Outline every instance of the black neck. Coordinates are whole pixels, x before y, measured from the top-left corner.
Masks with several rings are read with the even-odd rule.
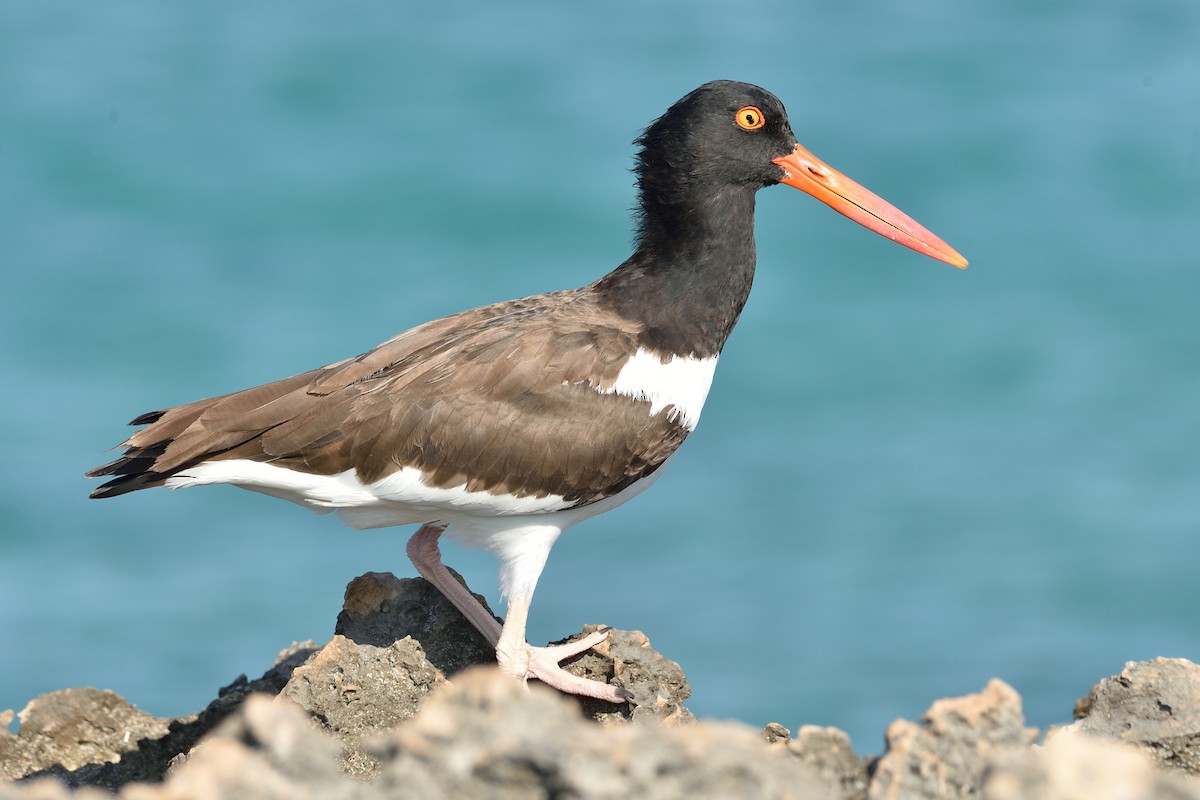
[[[708,193],[694,192],[687,199],[648,197],[643,191],[643,212],[640,222],[636,251],[625,263],[593,285],[602,298],[624,316],[645,324],[638,344],[664,354],[701,357],[718,355],[735,324],[750,293],[755,267],[755,249],[753,226],[755,186],[727,185]]]

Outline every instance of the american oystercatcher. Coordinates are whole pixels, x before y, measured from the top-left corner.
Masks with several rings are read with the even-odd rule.
[[[321,513],[335,511],[350,527],[367,528],[422,523],[406,547],[412,562],[494,646],[501,670],[523,680],[534,678],[564,691],[620,703],[631,695],[617,686],[579,678],[560,668],[560,662],[605,640],[606,630],[561,646],[531,647],[525,640],[526,621],[534,590],[553,544],[568,527],[627,502],[648,488],[698,422],[719,355],[750,293],[756,260],[753,230],[756,191],[779,182],[801,189],[868,228],[926,255],[962,268],[968,263],[955,250],[902,212],[824,164],[797,143],[781,101],[758,86],[719,80],[705,84],[679,100],[638,138],[637,179],[640,200],[635,253],[613,271],[583,288],[551,292],[469,310],[412,328],[361,355],[259,387],[139,415],[121,458],[88,472],[88,477],[115,476],[90,495],[102,499],[146,488],[228,484],[289,500]],[[488,549],[500,562],[499,586],[509,605],[503,627],[453,578],[440,561],[439,538],[444,534],[463,545]]]

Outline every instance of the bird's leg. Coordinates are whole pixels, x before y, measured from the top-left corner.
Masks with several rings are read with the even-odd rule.
[[[560,662],[600,644],[608,637],[609,628],[601,629],[577,641],[544,647],[533,647],[526,642],[525,631],[532,594],[521,594],[510,597],[505,622],[496,648],[498,662],[502,671],[523,681],[533,678],[564,693],[590,697],[614,703],[624,703],[633,696],[625,689],[574,675],[562,669]]]
[[[524,681],[535,678],[550,686],[566,693],[591,697],[616,703],[624,702],[632,696],[627,690],[576,676],[562,669],[558,663],[591,648],[608,638],[608,629],[600,630],[572,643],[545,647],[532,647],[524,640],[529,607],[532,597],[531,593],[518,594],[509,599],[506,621],[502,627],[468,590],[453,577],[442,563],[438,541],[446,525],[425,524],[408,541],[407,552],[418,573],[435,586],[496,649],[498,664],[503,672]]]
[[[453,577],[442,563],[438,541],[446,525],[425,524],[410,539],[407,546],[407,554],[420,575],[436,587],[485,638],[495,648],[501,637],[501,626],[486,608],[460,583]]]

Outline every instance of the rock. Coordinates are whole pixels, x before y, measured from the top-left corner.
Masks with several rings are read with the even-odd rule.
[[[580,676],[621,686],[634,694],[628,704],[614,704],[587,698],[574,698],[587,716],[605,725],[619,725],[629,721],[653,721],[669,725],[693,722],[695,718],[682,704],[692,693],[681,667],[675,662],[665,658],[651,647],[649,640],[642,632],[610,629],[609,638],[595,647],[563,663],[564,670]],[[587,624],[581,633],[555,643],[563,643],[583,637],[602,627]]]
[[[46,724],[49,709],[67,708],[61,699],[51,695],[30,703],[30,710],[43,709],[28,719],[23,711],[21,734],[0,733],[0,758],[7,778],[54,774],[69,786],[93,785],[116,791],[130,782],[160,782],[169,768],[184,765],[197,742],[239,709],[251,693],[277,694],[305,711],[311,725],[329,733],[340,752],[339,768],[360,779],[372,776],[380,766],[365,743],[415,716],[432,690],[469,665],[494,664],[494,650],[431,585],[421,579],[400,580],[387,573],[368,573],[350,582],[333,639],[321,649],[310,641],[281,653],[274,667],[255,682],[241,676],[201,713],[176,720],[159,720],[143,714],[145,725],[120,749],[85,726],[56,749],[48,744],[47,731],[71,728],[61,721]],[[641,632],[613,631],[607,641],[564,665],[577,674],[614,682],[634,692],[633,702],[617,705],[584,699],[570,700],[603,725],[623,725],[630,721],[652,721],[670,725],[694,720],[682,703],[691,693],[680,666],[656,653]],[[131,728],[124,718],[137,711],[113,694],[98,693],[111,707],[93,704],[80,711],[63,711],[57,717],[76,719],[118,734]],[[64,696],[75,697],[86,690],[72,690]],[[579,637],[597,629],[590,625]]]
[[[334,632],[358,644],[385,648],[406,637],[411,637],[422,645],[427,659],[446,676],[451,676],[471,665],[495,663],[495,650],[434,586],[421,578],[399,579],[389,573],[369,572],[352,580],[346,588],[343,609],[338,616]],[[461,577],[451,569],[451,574],[466,587]],[[484,597],[473,595],[486,608]]]
[[[75,770],[88,764],[116,763],[124,753],[136,750],[140,741],[146,738],[159,738],[167,733],[168,722],[141,711],[114,692],[87,688],[74,688],[51,693],[32,700],[19,714],[20,726],[18,735],[10,734],[6,725],[0,729],[0,778],[11,780],[56,767],[64,771]]]
[[[763,739],[769,744],[785,743],[791,740],[791,732],[784,726],[777,722],[771,722],[766,725],[762,732]]]
[[[799,729],[795,738],[785,743],[786,750],[802,762],[827,785],[836,789],[838,797],[848,800],[866,800],[868,784],[868,766],[866,761],[854,753],[848,734],[836,728],[805,725]]]
[[[279,696],[298,706],[340,742],[343,750],[343,767],[349,774],[364,777],[374,774],[378,764],[361,746],[362,740],[393,728],[414,716],[431,690],[447,680],[427,659],[421,645],[408,636],[387,646],[359,645],[339,634],[307,663],[296,669]]]
[[[419,715],[387,734],[372,749],[381,766],[376,780],[363,783],[342,772],[340,748],[331,735],[311,725],[302,711],[292,703],[253,695],[195,748],[191,756],[158,786],[127,786],[119,796],[128,800],[180,800],[236,797],[240,800],[420,798],[517,798],[544,797],[657,799],[663,797],[713,798],[754,797],[836,800],[841,797],[780,748],[768,747],[752,729],[737,724],[603,726],[583,718],[575,703],[542,686],[527,690],[494,670],[476,668],[434,691]],[[1,800],[37,798],[32,785]],[[69,796],[47,786],[46,800]]]
[[[57,779],[50,777],[42,777],[23,783],[0,783],[0,800],[112,800],[113,795],[100,789],[86,787],[73,790]]]
[[[1133,799],[1200,800],[1200,781],[1195,779],[1200,728],[1200,667],[1177,658],[1127,664],[1121,675],[1101,681],[1076,707],[1077,722],[1050,734],[1043,748],[1032,747],[1016,691],[994,679],[980,694],[936,701],[917,723],[899,720],[888,727],[885,755],[869,762],[856,755],[845,732],[804,725],[795,734],[776,722],[757,732],[743,725],[697,722],[682,704],[691,693],[680,666],[657,653],[640,631],[610,631],[607,641],[563,664],[576,674],[621,685],[635,695],[629,704],[615,705],[564,697],[534,682],[528,688],[498,673],[490,645],[426,582],[372,573],[351,582],[333,639],[321,649],[311,642],[292,646],[255,682],[240,676],[200,713],[171,721],[151,718],[111,692],[77,688],[35,699],[23,710],[18,734],[7,731],[13,712],[0,713],[0,775],[23,782],[0,784],[0,800],[97,800],[117,791],[124,800],[340,798],[570,798],[768,797],[840,800],[946,798],[1001,800]]]
[[[1006,750],[1027,746],[1037,734],[1035,730],[1025,728],[1019,695],[1007,684],[993,678],[981,693],[936,701],[923,716],[920,724],[898,719],[886,731],[886,752],[875,764],[867,794],[868,798],[929,798],[933,800],[978,797],[987,761]]]
[[[372,754],[380,764],[378,778],[365,784],[344,773],[339,743],[329,734],[311,725],[306,715],[291,702],[252,695],[193,751],[159,786],[128,785],[119,796],[128,800],[169,800],[237,797],[246,800],[333,798],[510,798],[565,796],[579,799],[687,797],[692,798],[770,797],[803,800],[837,800],[842,797],[781,748],[768,747],[752,729],[736,724],[603,726],[580,716],[576,703],[540,686],[527,690],[494,670],[476,668],[461,674],[456,682],[437,688],[418,716],[396,728],[375,744]],[[32,785],[8,794],[13,800],[39,797]],[[59,787],[45,786],[46,800],[71,796]]]
[[[429,661],[449,678],[470,665],[495,664],[494,650],[437,589],[423,579],[398,579],[389,573],[367,573],[353,580],[347,587],[343,610],[339,615],[335,632],[360,645],[387,647],[409,635],[421,644]],[[635,694],[632,703],[618,705],[585,698],[576,698],[584,713],[603,724],[621,724],[629,720],[658,720],[671,724],[693,721],[692,715],[682,704],[692,693],[680,666],[653,650],[646,636],[639,631],[613,631],[604,643],[563,663],[564,668],[573,674],[622,686]],[[581,632],[557,643],[575,640],[602,628],[591,624]],[[475,594],[476,599],[487,606],[485,599]],[[463,578],[451,571],[460,584]]]
[[[164,785],[155,788],[130,786],[120,796],[129,800],[164,800],[237,798],[241,800],[302,800],[306,798],[343,798],[372,796],[355,791],[360,785],[342,771],[340,747],[333,738],[311,725],[303,711],[292,703],[274,702],[263,694],[251,697],[195,748],[187,761],[171,771]]]
[[[1157,769],[1150,757],[1133,746],[1060,731],[1041,749],[1010,749],[998,754],[984,776],[982,798],[988,800],[1200,800],[1200,784]]]
[[[244,675],[219,691],[218,696],[200,713],[172,720],[158,719],[146,725],[151,735],[136,738],[131,734],[131,745],[121,752],[117,762],[84,742],[73,748],[60,748],[51,759],[54,763],[38,766],[17,760],[15,769],[6,770],[7,777],[35,777],[41,775],[52,775],[68,786],[99,786],[114,792],[126,784],[135,781],[159,782],[173,762],[184,758],[197,742],[243,703],[247,695],[254,692],[278,693],[286,683],[295,667],[310,657],[317,647],[314,642],[293,645],[279,654],[273,667],[257,680],[249,682]],[[114,725],[116,720],[128,717],[116,704],[112,715],[103,714],[104,703],[90,712],[96,715],[89,720],[90,727],[103,730]],[[10,760],[3,736],[12,736],[5,731],[0,737],[0,762],[9,768]],[[15,739],[19,741],[27,737],[24,723]],[[31,705],[63,693],[55,693],[33,701]],[[28,737],[36,736],[39,726],[35,724]],[[96,690],[67,690],[71,692]]]
[[[598,726],[580,716],[575,703],[539,686],[527,691],[492,670],[471,670],[433,694],[420,715],[391,734],[376,754],[384,764],[375,783],[385,796],[484,798],[570,797],[575,798],[731,798],[750,797],[835,799],[839,797],[797,760],[778,748],[769,747],[753,729],[735,724]]]
[[[1119,675],[1101,680],[1087,696],[1076,703],[1074,715],[1077,720],[1066,729],[1138,745],[1160,765],[1200,777],[1200,667],[1188,660],[1175,658],[1159,658],[1148,662],[1128,662]]]

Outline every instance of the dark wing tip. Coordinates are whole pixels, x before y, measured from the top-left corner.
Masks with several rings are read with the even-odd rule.
[[[99,487],[90,494],[90,498],[102,498],[124,493],[142,487],[138,485],[116,491],[116,484],[130,482],[135,476],[130,474],[149,469],[165,447],[165,443],[156,448],[131,448],[121,457],[85,472],[85,478],[96,478],[116,475],[121,477]],[[128,424],[132,426],[151,424],[162,418],[169,409],[160,409],[139,415]]]
[[[97,487],[89,495],[89,499],[104,499],[143,489],[162,485],[168,476],[158,473],[142,473],[131,475],[122,475]]]
[[[139,489],[161,485],[168,476],[154,469],[155,462],[167,446],[168,442],[161,442],[149,447],[140,448],[134,447],[129,448],[124,455],[110,462],[85,472],[85,478],[116,477],[94,490],[88,497],[95,498],[104,498],[122,494]]]
[[[114,489],[113,484],[119,481],[110,481],[95,489],[89,493],[89,499],[102,499],[114,496],[123,493]]]
[[[90,478],[97,478],[115,474],[121,465],[127,460],[123,457],[90,470],[84,473],[85,477]]]

